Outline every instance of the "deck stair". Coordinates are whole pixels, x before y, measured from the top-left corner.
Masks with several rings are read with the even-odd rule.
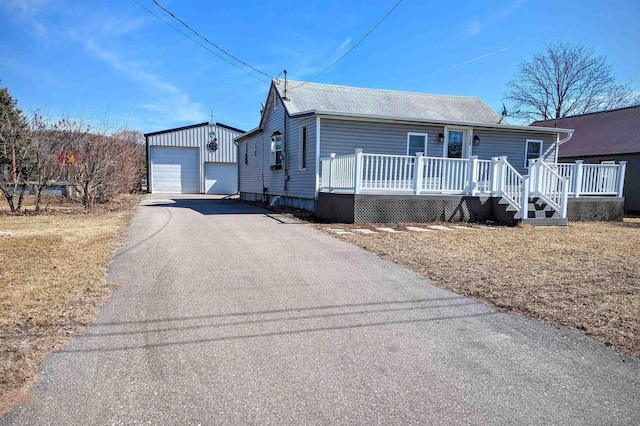
[[[513,214],[513,219],[529,225],[538,226],[566,226],[568,222],[566,218],[561,218],[558,211],[553,208],[538,197],[529,197],[529,201],[527,211],[527,217],[523,219],[520,210],[509,203],[506,199],[502,198],[498,203],[505,206],[505,211]]]

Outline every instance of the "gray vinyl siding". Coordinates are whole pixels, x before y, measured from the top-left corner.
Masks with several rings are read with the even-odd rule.
[[[244,142],[238,144],[239,156],[238,160],[239,174],[239,191],[243,192],[258,193],[263,193],[262,185],[263,165],[262,155],[258,149],[263,137],[263,133],[257,133],[249,138]],[[247,161],[245,165],[245,153],[249,155],[246,156]]]
[[[236,148],[233,139],[243,134],[220,126],[213,127],[208,125],[203,126],[179,130],[153,135],[147,137],[150,146],[181,147],[195,147],[200,149],[200,154],[201,162],[211,162],[232,163],[236,163]],[[212,130],[216,130],[215,131],[218,144],[218,148],[215,152],[208,150],[207,145],[211,138],[208,133]]]
[[[427,151],[424,155],[438,157],[442,157],[442,145],[438,141],[438,134],[444,131],[442,126],[437,126],[357,121],[353,120],[339,120],[322,118],[320,129],[320,158],[328,157],[332,153],[339,155],[353,154],[355,149],[363,149],[365,153],[397,155],[407,155],[407,132],[428,133]]]
[[[522,175],[528,174],[528,169],[524,166],[526,145],[527,140],[543,140],[542,157],[547,161],[554,162],[557,136],[554,134],[519,132],[492,130],[474,129],[474,135],[478,136],[480,140],[479,144],[472,147],[472,154],[477,156],[481,159],[491,159],[492,157],[507,156],[507,161]]]
[[[272,89],[267,102],[263,130],[239,142],[240,154],[239,164],[240,176],[240,192],[265,193],[275,195],[308,198],[314,198],[315,194],[315,117],[296,119],[287,117],[287,128],[285,133],[285,109],[281,101]],[[271,135],[277,131],[285,135],[285,161],[281,170],[271,170]],[[307,124],[307,138],[308,144],[307,151],[307,169],[303,171],[299,170],[299,128],[300,124]],[[285,177],[287,170],[290,177],[285,191]],[[248,165],[244,164],[244,152],[248,152]],[[274,102],[279,106],[274,109]]]
[[[321,126],[321,141],[320,158],[326,158],[332,153],[339,155],[353,154],[356,148],[362,148],[365,153],[371,153],[397,155],[406,155],[407,133],[411,132],[428,134],[428,143],[426,156],[435,157],[443,157],[443,144],[438,141],[440,133],[444,133],[444,126],[415,125],[411,124],[374,122],[328,119],[323,118]],[[524,166],[526,143],[527,139],[543,141],[543,157],[548,161],[554,161],[557,136],[553,134],[476,129],[472,133],[480,138],[480,144],[472,146],[472,155],[477,155],[481,159],[488,159],[492,157],[507,156],[510,163],[522,174],[527,174],[528,170]]]
[[[271,170],[270,165],[271,159],[270,142],[272,134],[277,131],[284,135],[285,131],[284,124],[284,119],[285,109],[273,90],[266,106],[267,110],[267,114],[263,130],[261,134],[261,138],[258,142],[257,153],[261,160],[264,179],[264,187],[267,188],[267,193],[273,195],[284,195],[285,169],[275,170]],[[274,108],[274,102],[277,102],[277,108]]]
[[[287,118],[287,151],[286,158],[288,162],[288,171],[290,178],[287,184],[287,195],[291,197],[306,198],[315,198],[315,183],[316,175],[315,171],[316,133],[316,120],[315,116],[301,118]],[[300,170],[300,126],[307,125],[307,141],[306,170]]]

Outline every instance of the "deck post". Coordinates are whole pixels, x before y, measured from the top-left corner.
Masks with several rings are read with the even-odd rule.
[[[567,217],[568,200],[569,188],[569,178],[565,176],[562,180],[561,206],[560,217],[562,219],[566,219]]]
[[[528,212],[530,192],[530,182],[531,176],[527,175],[522,176],[523,180],[522,185],[522,190],[521,209],[520,211],[521,215],[521,219],[528,219]]]
[[[503,194],[506,186],[507,168],[507,156],[501,156],[500,158],[499,156],[500,164],[500,171],[499,190],[501,197]]]
[[[575,198],[579,198],[582,190],[583,163],[583,160],[576,160],[574,166],[574,186],[573,190]]]
[[[491,187],[490,191],[493,196],[497,195],[499,191],[499,178],[500,180],[499,171],[499,157],[492,157],[491,160],[492,161],[491,166]]]
[[[420,195],[423,183],[423,178],[424,172],[423,174],[424,164],[424,153],[419,151],[416,155],[416,159],[414,164],[413,179],[414,191],[415,195]]]
[[[333,192],[333,163],[336,156],[336,153],[330,153],[329,168],[329,192]]]
[[[468,184],[467,191],[471,196],[475,196],[477,194],[478,186],[478,156],[474,154],[469,161],[468,166]]]
[[[530,188],[529,186],[530,193],[536,194],[537,188],[537,173],[535,162],[537,161],[534,159],[529,159],[528,166],[529,175],[530,177],[529,182]]]
[[[355,149],[355,153],[356,153],[355,157],[354,178],[354,194],[359,194],[361,190],[362,179],[363,159],[363,149]]]
[[[530,159],[530,174],[533,174],[533,182],[530,182],[530,185],[532,185],[533,189],[532,191],[535,196],[540,196],[542,192],[542,185],[543,183],[541,173],[541,159]]]
[[[626,170],[626,166],[627,162],[625,161],[619,161],[618,170],[617,194],[617,197],[623,197],[624,183]]]

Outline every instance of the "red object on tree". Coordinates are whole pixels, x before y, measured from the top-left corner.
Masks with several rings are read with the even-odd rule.
[[[75,153],[63,152],[59,154],[58,153],[58,158],[59,164],[73,164],[78,163],[80,162],[80,158]]]

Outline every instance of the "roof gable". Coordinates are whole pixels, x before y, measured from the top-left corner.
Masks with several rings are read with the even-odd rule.
[[[604,155],[636,153],[640,153],[640,106],[630,107],[557,119],[533,122],[531,126],[548,127],[562,127],[575,129],[572,139],[561,145],[559,152],[559,157],[574,157]]]

